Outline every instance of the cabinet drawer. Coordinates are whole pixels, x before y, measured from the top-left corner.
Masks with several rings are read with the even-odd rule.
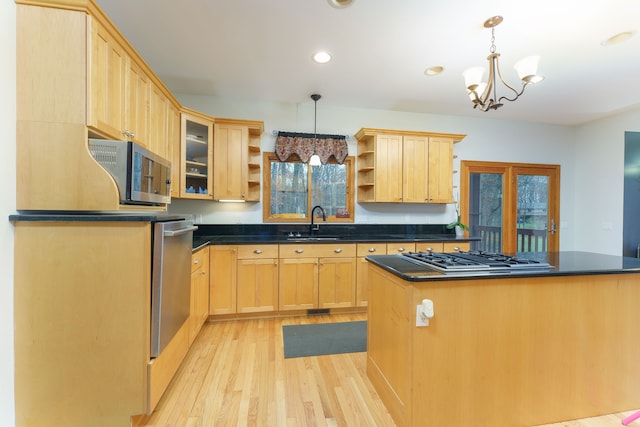
[[[363,257],[371,255],[385,255],[387,252],[387,243],[357,243],[357,257]]]
[[[278,258],[278,245],[239,245],[237,255],[238,259],[251,259],[274,258]]]
[[[207,246],[203,248],[192,254],[192,272],[196,271],[204,265],[208,265],[209,259],[209,247]]]
[[[445,249],[442,242],[419,242],[415,244],[416,250],[416,251],[421,252],[432,251],[437,252],[441,252]]]
[[[329,244],[286,244],[280,245],[280,258],[309,258],[322,257],[326,258],[333,257],[356,257],[356,244],[350,243],[345,244],[335,243],[331,243]]]
[[[406,252],[415,251],[415,244],[412,242],[399,242],[395,243],[387,243],[387,254],[390,255]]]
[[[470,242],[447,242],[443,243],[443,251],[446,252],[465,251],[469,251],[470,249]]]

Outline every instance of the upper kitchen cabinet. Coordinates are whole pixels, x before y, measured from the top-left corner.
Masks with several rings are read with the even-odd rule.
[[[133,140],[164,157],[170,157],[174,145],[179,143],[179,135],[169,136],[169,103],[177,110],[179,103],[95,3],[90,0],[74,0],[73,5],[64,0],[42,0],[37,2],[16,0],[16,62],[17,116],[16,163],[17,175],[16,202],[18,210],[58,210],[77,211],[158,210],[158,206],[152,207],[121,205],[117,186],[108,172],[97,163],[88,151],[88,138]],[[159,109],[156,97],[160,93],[166,102]],[[155,138],[160,133],[164,138]]]
[[[250,121],[227,119],[216,119],[214,135],[214,152],[213,156],[214,166],[214,182],[213,199],[220,201],[260,201],[260,136],[263,131],[263,121]]]
[[[89,75],[89,98],[88,125],[109,138],[134,141],[149,148],[149,124],[150,116],[149,105],[150,89],[149,78],[139,65],[129,56],[114,34],[112,29],[100,24],[97,20],[91,20]]]
[[[212,200],[213,196],[212,160],[213,156],[213,119],[194,110],[184,109],[181,115],[181,145],[180,198],[186,198]]]
[[[169,154],[168,157],[171,163],[171,198],[179,198],[181,189],[181,167],[182,163],[181,158],[181,116],[179,108],[169,101],[167,104],[167,133]]]
[[[356,135],[358,142],[358,202],[427,203],[453,203],[453,144],[463,139],[465,135],[374,129],[363,128]]]

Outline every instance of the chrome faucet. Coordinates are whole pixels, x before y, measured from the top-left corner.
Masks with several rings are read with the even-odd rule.
[[[310,233],[311,236],[313,232],[319,230],[319,224],[314,224],[314,214],[316,209],[320,209],[320,210],[322,214],[322,218],[326,223],[326,211],[319,205],[317,205],[312,208],[311,214]]]

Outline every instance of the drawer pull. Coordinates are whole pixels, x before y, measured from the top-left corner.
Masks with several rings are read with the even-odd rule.
[[[336,253],[341,253],[342,251],[342,249],[338,248],[333,251]]]
[[[368,252],[372,253],[376,251],[376,250],[377,249],[372,247],[368,249]]]
[[[304,250],[302,249],[297,249],[296,248],[295,253],[300,254],[304,252]]]
[[[197,259],[194,259],[194,264],[198,264],[200,263],[200,259],[199,258],[195,258]]]
[[[460,247],[457,246],[453,248],[453,250],[459,252],[461,251]]]
[[[397,251],[400,252],[404,252],[405,250],[405,248],[404,247],[401,247],[397,248]]]
[[[426,249],[426,251],[431,252],[433,252],[433,248],[432,247],[428,247],[424,249]]]
[[[262,250],[258,249],[257,249],[253,251],[255,254],[262,254],[263,252]]]

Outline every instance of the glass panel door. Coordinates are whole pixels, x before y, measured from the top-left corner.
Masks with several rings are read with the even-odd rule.
[[[471,249],[492,252],[512,253],[517,252],[556,252],[559,247],[558,221],[559,217],[559,165],[536,165],[483,162],[461,161],[461,208],[462,222],[470,226],[469,236],[481,238],[471,243]]]
[[[557,188],[558,172],[556,168],[514,167],[513,172],[517,186],[516,205],[515,209],[516,219],[516,247],[518,252],[545,252],[558,250],[558,223]]]
[[[503,199],[504,173],[479,173],[471,173],[469,177],[470,187],[469,219],[470,235],[481,237],[481,241],[477,242],[472,242],[472,249],[490,252],[502,252],[503,240]]]

